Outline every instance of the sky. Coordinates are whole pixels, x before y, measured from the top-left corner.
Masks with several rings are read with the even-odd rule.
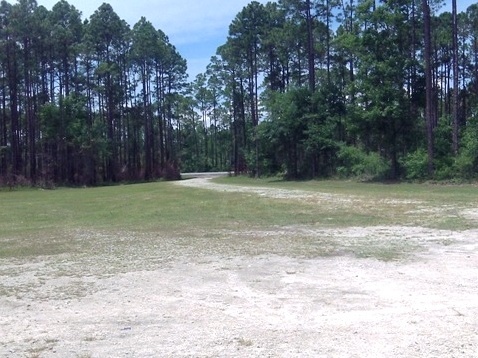
[[[188,66],[189,79],[193,81],[197,74],[205,71],[211,57],[216,54],[217,48],[226,42],[229,26],[235,16],[252,0],[123,0],[66,0],[81,12],[84,19],[88,18],[105,2],[109,3],[120,18],[125,20],[132,27],[143,16],[154,25],[156,29],[160,29],[168,36],[170,41],[177,49],[181,56],[187,60]],[[467,7],[478,0],[457,0],[458,11],[465,11]],[[44,5],[49,11],[59,0],[37,0],[38,5]],[[444,10],[451,12],[451,0],[445,0]],[[268,0],[256,0],[265,4]]]
[[[216,54],[217,48],[226,42],[229,25],[236,16],[251,0],[123,0],[66,0],[82,13],[83,19],[89,18],[104,2],[109,3],[120,18],[126,21],[132,27],[143,16],[154,25],[156,29],[160,29],[169,37],[170,43],[176,47],[181,56],[187,60],[188,66],[189,80],[194,80],[197,74],[205,71],[211,57]],[[50,10],[59,0],[37,0],[37,3]],[[265,4],[268,0],[258,0]]]

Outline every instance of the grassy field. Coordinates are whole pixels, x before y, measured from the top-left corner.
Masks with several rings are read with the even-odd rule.
[[[200,238],[217,237],[221,231],[267,230],[298,225],[332,228],[405,225],[458,230],[472,228],[474,223],[461,215],[462,211],[476,207],[478,196],[476,187],[472,185],[455,186],[402,184],[370,184],[342,181],[285,182],[271,179],[255,180],[244,178],[220,178],[215,181],[222,184],[272,188],[312,194],[304,199],[277,198],[246,193],[216,191],[184,187],[168,182],[77,189],[61,188],[54,190],[22,189],[10,191],[4,189],[0,191],[0,258],[33,256],[53,254],[82,249],[90,243],[72,239],[82,232],[98,232],[110,235],[117,233],[153,234],[162,237],[179,237]],[[314,194],[321,194],[318,200]]]

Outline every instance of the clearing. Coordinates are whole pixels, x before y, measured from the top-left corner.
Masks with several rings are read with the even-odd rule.
[[[474,200],[465,204],[433,205],[420,199],[366,197],[357,195],[265,186],[245,186],[216,183],[205,177],[167,184],[185,190],[208,190],[255,200],[265,199],[293,205],[304,203],[311,207],[324,207],[330,215],[331,225],[290,221],[288,225],[232,225],[199,230],[195,235],[170,235],[157,230],[106,230],[82,228],[67,230],[64,234],[73,246],[50,254],[0,256],[0,357],[327,357],[478,357],[478,208]],[[398,224],[391,219],[392,225],[334,225],[337,212],[355,209],[358,213],[377,208],[395,208],[397,217],[409,217],[406,222],[417,223],[445,217],[467,223],[466,227]],[[52,235],[49,245],[65,245],[60,239]],[[225,213],[232,223],[236,219],[233,214]],[[11,239],[3,237],[1,244],[8,245]]]

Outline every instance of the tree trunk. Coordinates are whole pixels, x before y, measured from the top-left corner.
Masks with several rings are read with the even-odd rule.
[[[426,86],[426,107],[425,116],[427,139],[428,167],[428,174],[431,178],[434,173],[434,166],[433,162],[434,156],[434,139],[435,117],[435,103],[433,93],[432,66],[431,68],[431,24],[429,4],[427,0],[422,0],[422,5],[424,17],[424,46],[425,44],[424,53],[425,68]]]
[[[314,39],[313,30],[314,30],[312,13],[311,4],[311,0],[306,0],[306,11],[307,33],[307,39],[308,43],[307,45],[308,59],[309,81],[309,88],[311,92],[315,92],[315,58],[314,43]]]
[[[19,135],[20,131],[19,124],[18,101],[18,66],[16,58],[15,47],[11,42],[7,47],[8,73],[9,81],[10,109],[11,123],[10,130],[11,152],[12,174],[16,175],[20,174],[22,165],[22,160],[20,148],[20,140]]]
[[[453,108],[452,112],[453,124],[453,151],[456,156],[458,154],[459,146],[459,122],[458,113],[459,97],[459,81],[458,46],[458,31],[457,8],[457,0],[452,0],[453,31],[453,97],[453,102],[452,104]]]
[[[7,107],[6,84],[6,78],[7,78],[6,74],[3,70],[1,75],[2,83],[1,87],[2,91],[2,102],[1,100],[2,105],[0,125],[1,136],[0,141],[0,147],[6,147],[8,142],[7,114]],[[2,153],[0,148],[0,175],[6,175],[8,166],[7,163],[7,157],[6,152]]]

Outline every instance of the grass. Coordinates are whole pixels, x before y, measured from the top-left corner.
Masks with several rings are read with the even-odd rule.
[[[47,235],[64,230],[85,229],[123,231],[155,231],[180,233],[215,228],[229,228],[240,227],[245,224],[252,225],[278,225],[287,222],[306,222],[307,218],[301,218],[305,213],[299,209],[293,209],[286,203],[273,203],[273,200],[259,200],[239,194],[224,194],[211,191],[190,189],[176,186],[172,183],[155,183],[84,189],[60,189],[52,191],[28,190],[13,192],[0,192],[2,207],[0,214],[0,237],[36,236],[39,232]]]
[[[0,257],[18,257],[59,254],[73,251],[79,244],[86,245],[92,244],[87,242],[74,242],[72,233],[98,231],[110,234],[126,232],[145,233],[155,233],[164,236],[204,236],[213,230],[222,229],[232,230],[247,227],[257,227],[269,225],[281,225],[285,223],[304,223],[311,219],[312,212],[304,217],[301,210],[294,210],[286,203],[273,203],[273,200],[260,200],[240,194],[227,194],[211,191],[190,189],[177,186],[172,183],[160,182],[154,183],[79,189],[62,188],[51,191],[28,189],[13,191],[0,191]]]
[[[65,230],[84,229],[122,231],[152,231],[188,233],[197,231],[224,228],[228,229],[250,227],[315,223],[321,210],[308,203],[296,203],[292,205],[289,201],[255,197],[238,193],[224,193],[180,187],[170,183],[156,183],[82,189],[58,189],[53,191],[27,190],[0,193],[2,208],[0,212],[0,237],[36,236],[40,233],[47,235]],[[342,216],[331,212],[329,216],[336,216],[337,221],[341,221]]]
[[[12,191],[0,190],[0,258],[20,258],[67,253],[81,253],[104,249],[97,242],[99,232],[117,241],[108,249],[124,258],[130,245],[144,245],[144,254],[154,245],[166,245],[157,241],[139,241],[138,237],[175,237],[178,245],[188,245],[190,241],[181,241],[181,238],[196,238],[208,249],[207,239],[221,238],[222,232],[270,230],[298,225],[305,225],[316,228],[331,228],[384,225],[417,225],[436,228],[463,229],[473,227],[474,223],[459,215],[460,209],[476,207],[478,196],[476,187],[471,185],[451,186],[404,184],[369,184],[341,181],[286,182],[269,179],[256,180],[241,177],[216,179],[219,183],[299,190],[314,193],[324,193],[337,196],[319,201],[306,199],[278,199],[253,194],[224,192],[188,188],[165,182],[78,189],[62,188],[55,190],[24,189]],[[369,248],[361,251],[364,257],[381,255]],[[336,198],[353,198],[352,202],[336,200]],[[87,239],[91,231],[96,240]]]
[[[430,203],[442,204],[448,202],[469,204],[478,200],[478,185],[471,184],[457,185],[451,185],[427,183],[423,184],[411,183],[395,183],[391,184],[377,183],[367,183],[355,181],[337,180],[284,181],[273,177],[269,178],[254,179],[243,176],[235,177],[221,177],[214,179],[215,182],[235,185],[264,186],[296,190],[306,190],[314,192],[318,191],[326,193],[330,193],[347,195],[386,198],[425,200]]]
[[[478,208],[478,186],[473,184],[463,185],[422,184],[404,183],[389,184],[377,183],[363,183],[355,181],[326,180],[298,181],[285,181],[274,178],[254,179],[242,176],[237,177],[222,177],[214,180],[219,183],[234,185],[242,185],[260,187],[267,187],[323,193],[355,198],[353,207],[328,203],[324,214],[333,214],[335,209],[340,210],[339,218],[329,215],[333,224],[351,223],[345,226],[396,225],[417,225],[434,228],[458,230],[473,228],[474,223],[464,219],[460,214],[463,209],[470,208]]]

